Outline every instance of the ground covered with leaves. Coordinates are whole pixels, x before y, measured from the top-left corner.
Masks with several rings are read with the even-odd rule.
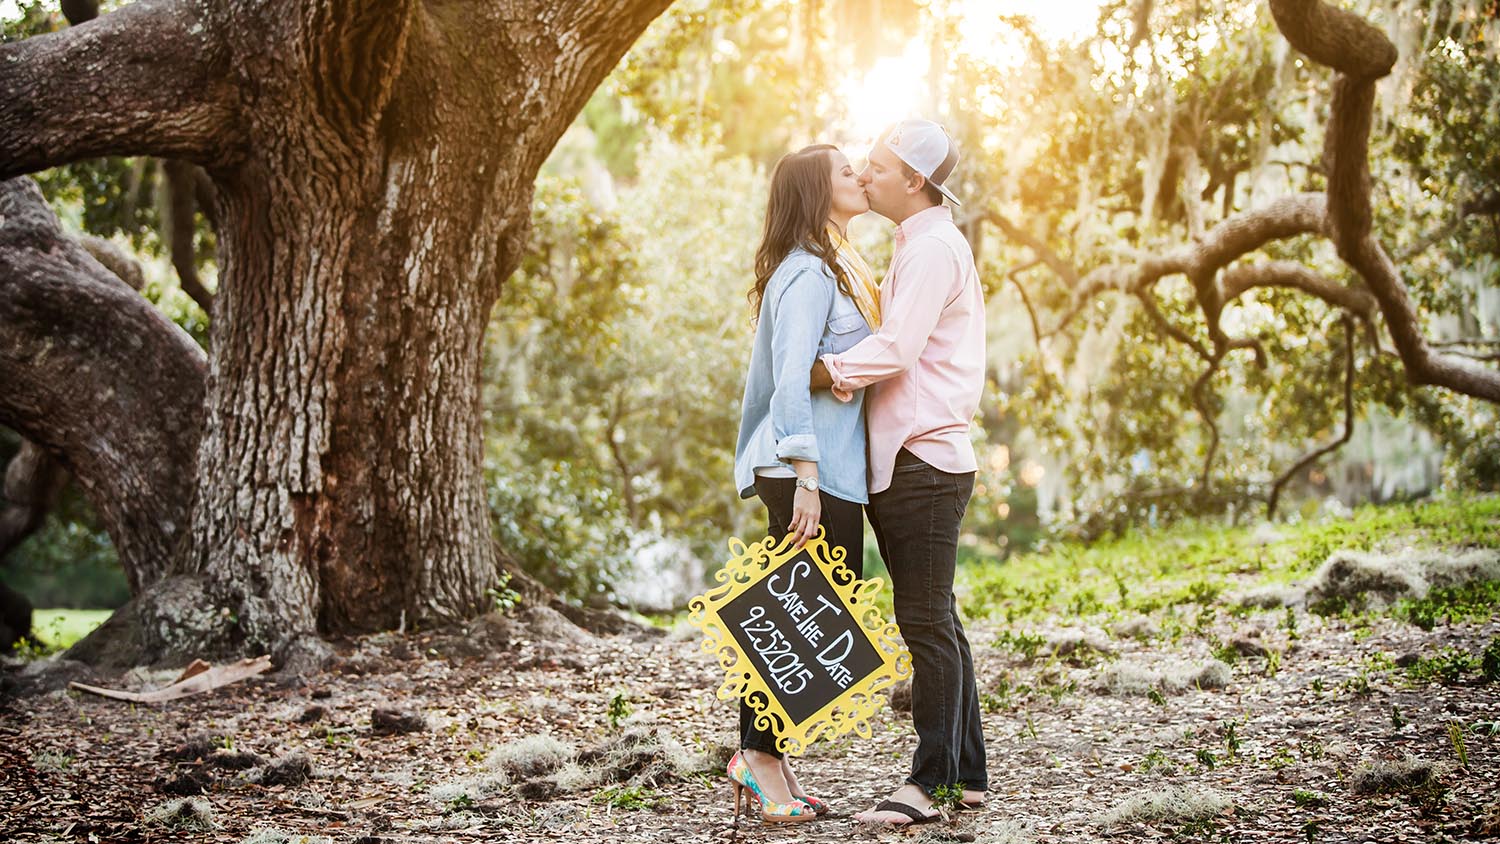
[[[880,715],[873,738],[819,744],[797,766],[809,790],[834,804],[830,817],[790,828],[733,818],[724,765],[732,748],[733,708],[712,695],[722,676],[686,624],[607,637],[585,635],[545,608],[524,608],[446,633],[372,636],[342,645],[337,663],[316,677],[261,677],[196,697],[151,707],[61,690],[6,697],[0,710],[0,840],[284,842],[843,840],[1024,842],[1139,841],[1491,841],[1500,833],[1500,499],[1363,512],[1301,528],[1187,529],[1054,550],[965,573],[960,597],[970,611],[992,775],[989,806],[919,829],[889,832],[851,820],[904,776],[915,738],[900,701]],[[176,672],[139,672],[111,680],[116,687],[139,689],[169,684]],[[66,669],[53,660],[8,666],[11,687],[32,675]]]

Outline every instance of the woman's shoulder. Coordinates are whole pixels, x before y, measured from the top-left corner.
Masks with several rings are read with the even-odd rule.
[[[782,287],[787,286],[800,279],[811,277],[822,279],[833,284],[833,276],[824,262],[815,255],[800,247],[792,250],[779,264],[772,277],[772,283]]]

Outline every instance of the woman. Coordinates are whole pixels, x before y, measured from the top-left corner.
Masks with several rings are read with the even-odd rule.
[[[778,539],[792,533],[799,548],[824,527],[828,543],[846,549],[846,563],[862,577],[863,539],[862,505],[867,504],[866,443],[862,392],[843,403],[826,390],[810,391],[808,374],[819,355],[845,351],[879,327],[878,294],[871,273],[844,237],[851,219],[868,210],[868,201],[847,158],[831,145],[814,145],[782,157],[773,171],[763,236],[755,261],[755,282],[747,297],[758,313],[736,450],[735,479],[741,497],[759,496],[767,511],[768,531]],[[754,727],[755,712],[740,702],[740,750],[728,765],[738,809],[742,789],[747,788],[759,799],[764,820],[798,823],[827,812],[826,803],[805,793],[776,744],[775,734]]]

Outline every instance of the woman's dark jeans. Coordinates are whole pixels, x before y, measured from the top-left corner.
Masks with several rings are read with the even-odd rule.
[[[920,786],[930,797],[938,786],[960,784],[969,789],[988,789],[986,755],[971,650],[960,621],[953,592],[959,527],[974,487],[974,473],[952,474],[936,469],[903,448],[898,455],[890,488],[872,495],[867,512],[891,578],[896,622],[913,659],[912,714],[918,741],[908,782]]]
[[[844,500],[820,491],[820,525],[825,529],[825,539],[830,546],[842,546],[847,552],[845,563],[859,578],[863,578],[863,530],[862,505]],[[796,479],[756,477],[755,488],[767,511],[769,534],[778,541],[785,536],[792,518]],[[742,701],[739,706],[740,748],[764,752],[779,758],[784,754],[776,748],[776,735],[770,731],[757,729],[754,725],[755,711]]]

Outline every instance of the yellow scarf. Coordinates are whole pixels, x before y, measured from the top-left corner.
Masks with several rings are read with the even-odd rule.
[[[837,250],[837,257],[842,267],[849,278],[854,300],[872,332],[880,329],[881,317],[878,286],[869,267],[849,242],[831,223],[828,228],[831,241]]]

